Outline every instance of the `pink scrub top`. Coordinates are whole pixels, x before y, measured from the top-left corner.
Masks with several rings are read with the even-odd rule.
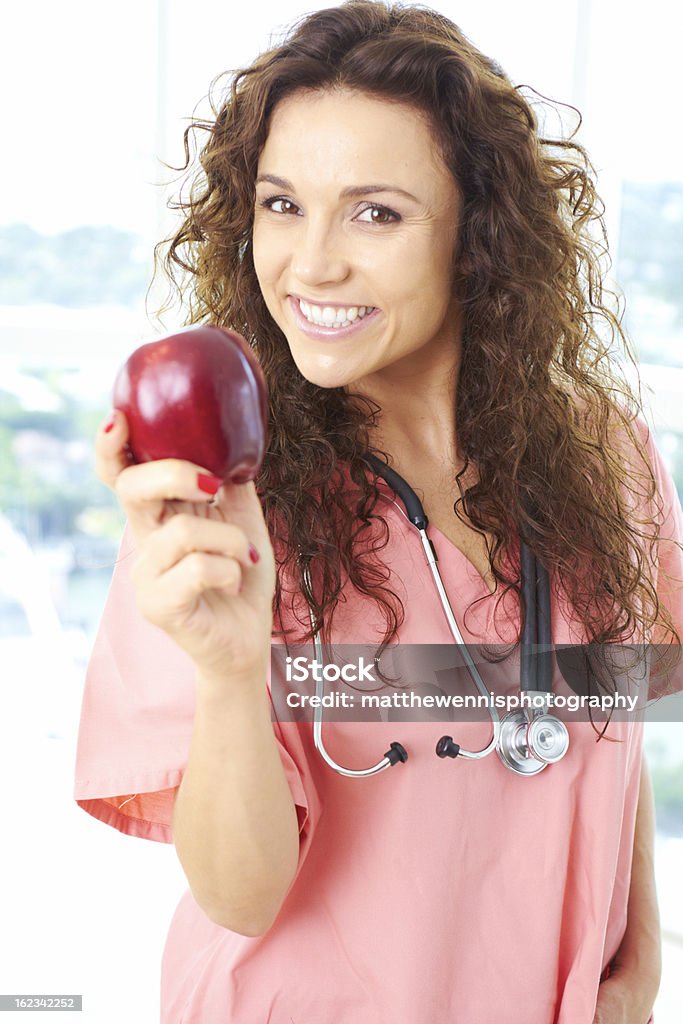
[[[468,750],[478,750],[490,741],[490,722],[327,722],[326,748],[339,763],[354,768],[373,765],[395,739],[407,748],[410,760],[369,778],[343,778],[326,765],[314,749],[311,723],[274,722],[274,731],[301,825],[298,871],[277,920],[265,936],[245,937],[211,922],[186,890],[174,912],[161,963],[161,1024],[426,1024],[438,1021],[556,1024],[591,1024],[601,975],[618,949],[625,930],[642,748],[642,722],[612,722],[599,744],[590,723],[571,723],[568,755],[533,778],[520,778],[502,765],[496,753],[479,761],[438,759],[435,742],[446,731]],[[172,802],[187,762],[195,702],[193,663],[168,636],[137,613],[129,574],[135,547],[127,527],[86,676],[76,760],[75,800],[89,814],[129,835],[171,844]],[[398,638],[403,643],[452,643],[418,536],[382,484],[381,511],[390,527],[390,542],[380,555],[392,572],[391,585],[404,602],[406,617]],[[430,529],[444,583],[466,643],[503,643],[515,640],[520,616],[516,597],[508,593],[493,621],[496,599],[468,559],[436,529]],[[650,439],[663,510],[659,565],[682,580],[683,513],[670,475]],[[384,630],[378,607],[350,588],[334,622],[333,643],[374,643]],[[556,644],[583,642],[580,628],[553,593],[553,639]],[[679,584],[664,582],[660,571],[658,592],[683,634],[683,596]]]

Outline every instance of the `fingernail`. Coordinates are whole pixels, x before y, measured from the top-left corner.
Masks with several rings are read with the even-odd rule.
[[[215,494],[222,484],[221,478],[215,475],[198,473],[197,476],[197,485],[204,493]]]
[[[257,550],[254,545],[250,543],[248,552],[251,561],[255,564],[260,560],[260,556]]]
[[[104,432],[108,433],[112,430],[115,425],[116,421],[116,411],[113,411],[109,419],[104,427]]]

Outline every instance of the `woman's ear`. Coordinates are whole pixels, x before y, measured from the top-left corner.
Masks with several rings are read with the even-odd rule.
[[[463,254],[455,261],[452,277],[452,285],[453,293],[458,300],[462,300],[465,292],[465,286],[468,278],[471,272],[472,264],[471,259]]]
[[[472,267],[472,258],[470,253],[462,247],[462,239],[458,238],[455,245],[452,260],[454,282],[464,279],[471,273]]]

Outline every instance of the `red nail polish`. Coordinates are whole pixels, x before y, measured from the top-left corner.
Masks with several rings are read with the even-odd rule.
[[[117,413],[113,412],[110,417],[110,418],[104,428],[104,432],[108,433],[112,430],[115,425],[116,421],[116,414]]]
[[[221,478],[215,475],[198,473],[197,476],[197,486],[206,493],[215,494],[222,484]]]
[[[260,560],[260,556],[257,550],[252,543],[249,546],[249,556],[252,563],[256,564]]]

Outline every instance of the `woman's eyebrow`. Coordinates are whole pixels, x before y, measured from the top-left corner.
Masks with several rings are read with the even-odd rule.
[[[382,192],[390,192],[402,196],[415,202],[420,202],[414,195],[394,185],[378,183],[360,186],[349,186],[341,191],[340,198],[349,198]],[[295,192],[293,184],[286,179],[270,174],[260,174],[257,178],[255,184],[266,182],[290,192]]]

